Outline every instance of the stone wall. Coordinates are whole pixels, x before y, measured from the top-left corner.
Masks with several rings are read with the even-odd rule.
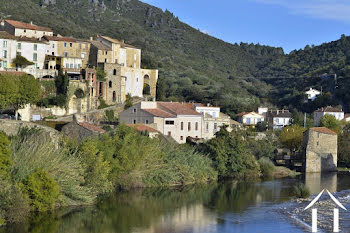
[[[305,172],[328,172],[337,171],[337,135],[322,133],[310,130],[309,130],[304,133],[304,140],[303,144],[305,156],[304,158],[305,160],[304,167],[305,165]]]

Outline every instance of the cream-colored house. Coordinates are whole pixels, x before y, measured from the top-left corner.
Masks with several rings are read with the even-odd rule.
[[[114,76],[118,76],[117,80],[120,80],[121,83],[117,85],[119,89],[115,90],[115,95],[111,92],[105,91],[104,99],[107,104],[113,104],[119,100],[117,97],[117,101],[112,101],[114,96],[121,96],[120,100],[124,100],[127,93],[134,97],[148,97],[146,96],[155,97],[156,95],[156,85],[158,78],[158,70],[145,69],[141,69],[141,50],[118,40],[105,36],[100,36],[95,40],[91,40],[91,48],[89,64],[100,67],[107,73],[106,67],[113,66],[113,77],[107,75],[106,80],[106,86],[102,86],[100,90],[110,88],[110,81],[115,82],[116,80]],[[126,87],[120,90],[119,86]]]
[[[120,122],[128,124],[144,124],[153,127],[165,136],[173,137],[172,138],[179,143],[186,143],[186,138],[198,139],[202,138],[202,115],[185,104],[176,102],[140,102],[119,114],[119,118]]]
[[[255,112],[245,112],[237,114],[238,120],[241,124],[248,126],[255,126],[259,123],[264,121],[264,116]]]
[[[21,37],[36,38],[40,38],[44,36],[53,36],[53,32],[51,28],[34,25],[32,22],[28,23],[12,20],[4,20],[1,22],[1,26],[3,30],[15,36]]]
[[[336,119],[340,121],[344,119],[344,111],[341,109],[330,106],[326,106],[328,107],[321,108],[315,111],[314,114],[314,122],[315,126],[319,126],[320,124],[321,118],[325,116],[326,115],[333,115]]]

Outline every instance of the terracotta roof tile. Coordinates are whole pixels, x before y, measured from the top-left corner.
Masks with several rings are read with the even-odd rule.
[[[157,117],[169,118],[173,118],[177,117],[175,115],[165,111],[158,108],[154,109],[142,109],[142,110],[151,114]]]
[[[99,36],[102,38],[116,44],[120,44],[122,47],[135,48],[137,48],[133,46],[125,43],[116,39],[111,38],[107,36]]]
[[[44,36],[45,39],[49,41],[57,41],[72,42],[76,42],[76,40],[72,38],[68,37],[64,37],[48,36]]]
[[[157,104],[158,108],[160,108],[171,113],[175,115],[190,115],[201,116],[201,114],[194,110],[195,109],[190,108],[184,104],[176,102],[158,102]]]
[[[85,122],[82,122],[77,124],[81,125],[80,126],[85,128],[91,131],[97,132],[99,133],[103,133],[106,131],[102,129],[95,125]]]
[[[240,113],[239,113],[235,116],[240,117],[251,113],[253,112],[242,112]]]
[[[328,106],[327,107],[323,107],[315,111],[316,112],[343,112],[342,109],[336,108],[337,107]]]
[[[36,25],[22,22],[13,20],[6,20],[4,21],[16,28],[27,29],[31,30],[44,31],[53,32],[51,28],[38,26]]]
[[[141,124],[128,124],[127,126],[134,128],[138,131],[141,132],[147,131],[150,132],[158,132],[157,130],[148,126]]]
[[[311,131],[313,131],[326,134],[336,135],[338,134],[333,131],[325,127],[313,127],[315,128],[310,128]]]
[[[345,113],[344,118],[349,118],[350,116],[350,114],[346,114]]]

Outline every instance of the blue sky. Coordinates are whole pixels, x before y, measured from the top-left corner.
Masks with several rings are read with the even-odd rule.
[[[182,21],[202,31],[231,43],[250,42],[279,47],[283,47],[286,53],[296,49],[303,48],[308,44],[318,45],[322,43],[339,39],[341,34],[350,35],[350,0],[141,0],[150,4],[170,11]]]

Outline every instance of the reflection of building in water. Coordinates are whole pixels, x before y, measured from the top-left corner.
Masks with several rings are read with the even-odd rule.
[[[331,192],[336,192],[337,190],[337,173],[305,173],[305,184],[310,190],[311,194],[316,194],[323,190],[323,189],[327,189]]]
[[[206,231],[212,226],[214,228],[211,230],[215,230],[216,226],[216,219],[215,215],[211,215],[209,211],[206,211],[204,206],[201,203],[196,205],[191,205],[182,207],[173,211],[173,212],[163,215],[158,222],[156,222],[151,226],[148,229],[142,230],[141,229],[135,232],[150,233],[156,233],[160,232],[164,233],[173,232],[188,232],[199,233],[203,232],[204,227]]]

